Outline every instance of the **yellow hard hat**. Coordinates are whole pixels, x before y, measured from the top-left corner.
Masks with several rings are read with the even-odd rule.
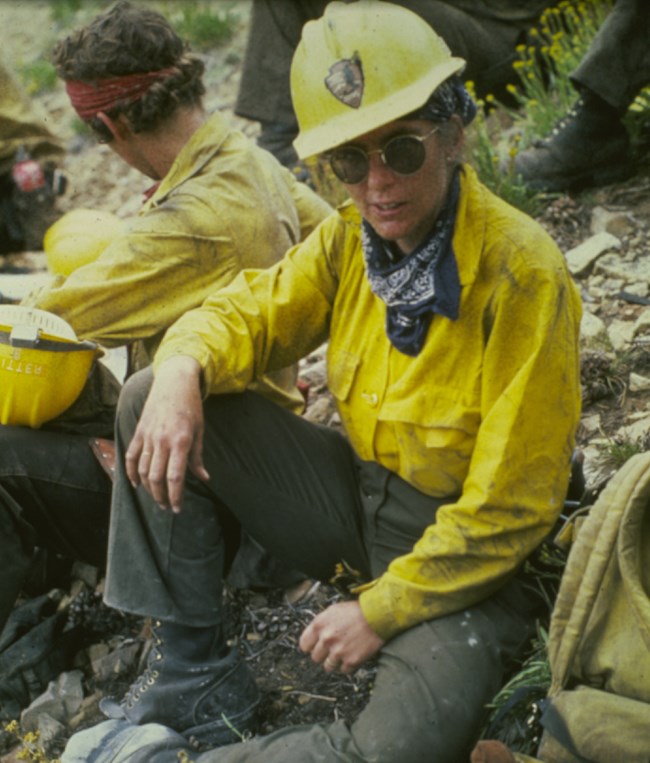
[[[380,0],[358,0],[352,3],[332,2],[326,7],[324,16],[305,25],[291,66],[291,93],[300,131],[293,145],[301,159],[333,148],[403,116],[422,106],[437,87],[452,75],[463,69],[465,60],[453,56],[444,40],[418,15],[400,6]]]
[[[125,221],[110,212],[81,208],[66,213],[46,230],[43,243],[48,269],[55,275],[68,276],[77,269],[96,260],[99,256],[116,238],[124,232],[126,226]]]
[[[0,424],[37,428],[62,413],[74,403],[83,388],[95,359],[101,352],[94,342],[77,340],[75,333],[66,321],[49,312],[17,305],[0,305]]]

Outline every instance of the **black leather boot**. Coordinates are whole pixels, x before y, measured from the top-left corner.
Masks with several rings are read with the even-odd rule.
[[[125,719],[137,725],[153,722],[172,728],[197,745],[214,747],[239,741],[244,733],[253,731],[256,711],[260,698],[252,673],[235,648],[229,649],[220,637],[219,628],[199,629],[157,622],[153,628],[153,644],[145,670],[132,685],[121,701],[105,698],[100,702],[100,709],[110,719]]]
[[[589,91],[584,91],[567,115],[557,123],[549,136],[534,143],[532,147],[517,154],[514,160],[514,173],[519,175],[527,186],[533,189],[550,192],[561,192],[618,181],[630,175],[632,169],[629,157],[629,137],[617,110]]]

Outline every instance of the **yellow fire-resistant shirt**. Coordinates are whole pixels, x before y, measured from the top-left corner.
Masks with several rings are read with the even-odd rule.
[[[57,280],[23,303],[55,313],[70,323],[80,339],[91,339],[106,347],[130,345],[130,368],[134,371],[149,365],[165,330],[186,311],[199,305],[211,294],[231,281],[244,268],[265,268],[275,263],[332,211],[329,205],[268,154],[238,132],[228,128],[220,114],[215,114],[193,134],[154,194],[143,207],[126,234],[117,238],[95,262]],[[298,410],[303,402],[295,387],[295,370],[287,368],[262,381],[258,390],[273,399]]]
[[[429,496],[459,498],[444,505],[411,552],[395,559],[384,574],[363,588],[359,598],[365,617],[378,634],[386,639],[421,621],[456,611],[484,599],[502,585],[547,534],[562,507],[580,408],[578,335],[581,310],[578,294],[558,248],[538,224],[491,194],[465,166],[453,242],[462,286],[458,321],[435,315],[420,355],[411,358],[393,348],[385,333],[386,306],[369,290],[360,242],[360,216],[350,202],[327,219],[305,242],[267,272],[243,272],[230,287],[181,319],[167,334],[156,356],[154,367],[175,354],[190,355],[200,362],[210,392],[242,391],[255,373],[295,361],[328,339],[329,384],[351,443],[361,459],[379,462]]]

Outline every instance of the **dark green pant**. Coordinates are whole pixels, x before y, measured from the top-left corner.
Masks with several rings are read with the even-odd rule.
[[[160,510],[144,490],[134,491],[121,470],[115,487],[111,525],[106,601],[115,607],[191,625],[208,625],[220,622],[221,583],[234,529],[239,523],[272,553],[316,578],[327,580],[342,559],[368,579],[381,573],[393,558],[410,550],[434,516],[439,504],[378,465],[358,461],[346,440],[338,432],[309,423],[251,393],[210,397],[205,406],[204,462],[212,480],[205,486],[190,478],[181,514]],[[530,619],[526,599],[515,580],[494,598],[463,612],[425,622],[397,636],[382,649],[376,682],[369,704],[351,727],[341,723],[294,728],[200,756],[201,763],[247,761],[308,763],[312,761],[395,761],[412,763],[466,760],[489,702],[503,680],[504,667],[528,638]],[[149,371],[129,379],[120,400],[117,429],[118,450],[123,453],[134,431],[151,380]]]
[[[623,113],[627,110],[642,88],[650,82],[650,8],[646,0],[616,0],[614,7],[598,32],[578,67],[572,74],[571,79],[580,87],[586,87]]]

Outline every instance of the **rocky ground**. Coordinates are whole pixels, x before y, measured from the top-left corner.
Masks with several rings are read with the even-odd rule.
[[[578,441],[584,456],[588,490],[595,495],[624,460],[650,443],[650,262],[647,255],[650,243],[650,160],[640,148],[634,175],[619,184],[574,194],[544,198],[539,219],[561,245],[582,295],[585,309],[582,331],[583,413]],[[77,564],[72,571],[64,568],[35,622],[51,622],[58,617],[56,642],[68,656],[64,671],[43,696],[32,687],[33,706],[23,713],[20,734],[38,729],[49,760],[59,754],[70,733],[99,719],[98,702],[101,695],[122,691],[143,661],[147,650],[148,623],[110,613],[100,602],[102,572]],[[292,590],[229,591],[228,598],[233,615],[231,635],[258,674],[263,695],[261,710],[262,732],[291,723],[354,717],[372,687],[373,665],[351,677],[327,676],[299,653],[296,642],[303,625],[320,609],[344,595],[344,589],[307,582]],[[102,146],[74,133],[71,111],[61,87],[33,99],[69,149],[63,169],[68,179],[68,191],[59,201],[61,212],[81,206],[112,211],[126,218],[136,212],[148,182]],[[62,29],[52,21],[49,2],[0,2],[0,18],[6,57],[19,64],[44,56]],[[221,109],[241,129],[254,138],[258,127],[235,117],[232,113],[245,41],[250,1],[212,3],[235,9],[241,21],[231,42],[206,54],[209,109]],[[335,427],[338,421],[327,392],[322,350],[303,363],[302,376],[310,385],[308,417]],[[7,302],[18,300],[27,283],[9,269],[26,267],[31,277],[46,276],[43,253],[34,252],[0,260],[0,293]],[[16,761],[26,745],[8,731],[2,740],[3,762]],[[17,655],[4,660],[0,650],[0,708],[9,707],[2,694],[2,678]],[[179,3],[161,2],[156,5],[174,13]],[[0,635],[0,647],[7,648],[6,633]]]

